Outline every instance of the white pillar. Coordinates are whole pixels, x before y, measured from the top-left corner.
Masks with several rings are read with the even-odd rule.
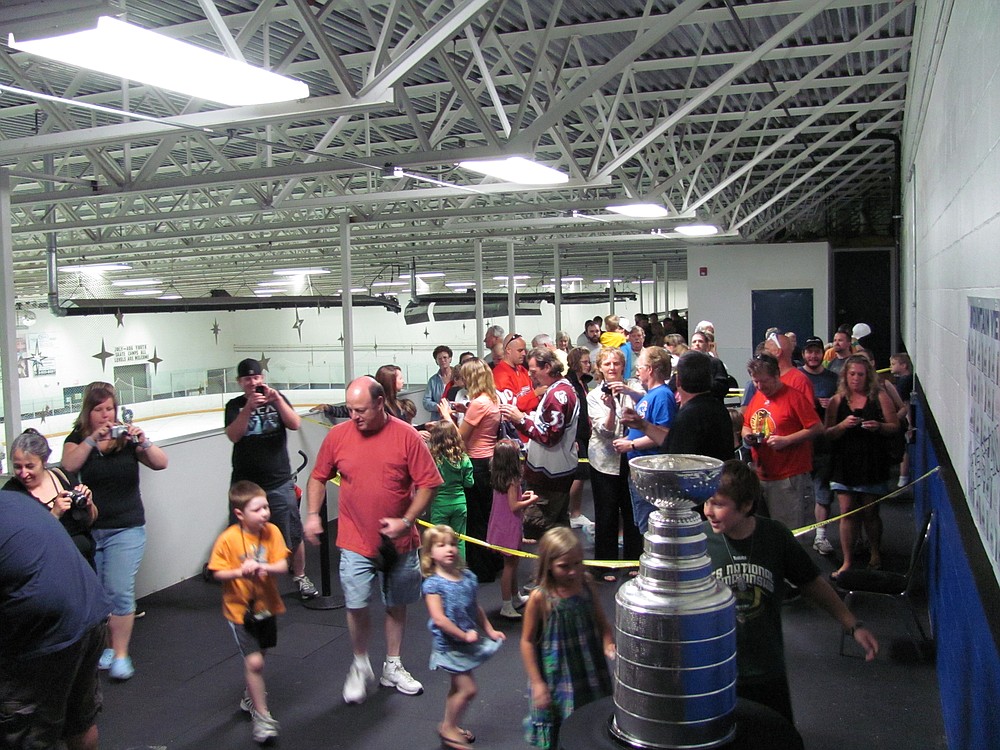
[[[515,332],[516,326],[516,310],[515,306],[516,302],[515,291],[516,293],[514,274],[514,241],[507,241],[507,265],[508,287],[508,334]]]
[[[342,274],[342,304],[345,384],[349,384],[354,378],[353,323],[352,287],[351,254],[351,243],[349,217],[346,212],[340,218],[341,264]]]
[[[609,294],[609,315],[615,315],[615,298],[614,275],[614,268],[613,253],[609,252],[608,257]]]
[[[477,338],[477,350],[479,359],[483,359],[485,355],[484,346],[485,331],[484,310],[484,301],[483,297],[484,291],[482,248],[482,240],[477,238],[474,242],[475,284],[475,310]]]
[[[13,255],[10,173],[5,169],[0,169],[0,289],[2,297],[0,304],[0,325],[2,340],[0,347],[0,373],[3,383],[4,432],[7,446],[21,433],[21,406],[17,365],[16,334],[16,314],[13,279]]]
[[[554,280],[554,303],[555,307],[554,318],[554,325],[553,338],[562,328],[561,306],[562,304],[560,247],[557,243],[554,247],[553,258]]]

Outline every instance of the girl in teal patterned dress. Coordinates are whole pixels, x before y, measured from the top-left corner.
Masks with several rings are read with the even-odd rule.
[[[525,738],[530,745],[546,749],[558,747],[558,734],[561,723],[577,708],[611,694],[612,684],[607,660],[616,657],[612,629],[603,611],[589,575],[584,570],[582,544],[570,528],[556,527],[546,532],[539,542],[538,587],[532,593],[526,606],[520,648],[530,688],[530,713],[524,722]]]

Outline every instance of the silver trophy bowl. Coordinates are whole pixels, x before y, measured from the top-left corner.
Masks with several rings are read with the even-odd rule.
[[[651,514],[638,576],[621,586],[616,595],[615,630],[617,653],[614,677],[614,712],[609,731],[620,742],[632,748],[714,748],[731,741],[735,734],[736,626],[733,594],[713,576],[701,518],[692,508],[713,495],[724,463],[705,456],[677,454],[637,457],[629,461],[632,480],[640,495],[659,509]]]

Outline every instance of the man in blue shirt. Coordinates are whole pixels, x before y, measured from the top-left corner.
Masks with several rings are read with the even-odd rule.
[[[0,492],[0,585],[0,745],[13,750],[59,747],[62,740],[69,750],[95,750],[98,746],[97,713],[102,709],[97,664],[105,645],[107,619],[112,606],[96,575],[60,523],[34,497],[14,492]]]

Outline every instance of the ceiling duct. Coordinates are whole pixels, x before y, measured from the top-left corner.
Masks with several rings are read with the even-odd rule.
[[[127,313],[158,313],[279,309],[336,308],[344,306],[340,295],[317,295],[309,296],[243,297],[219,296],[179,299],[136,298],[132,299],[71,299],[62,301],[59,306],[60,315],[75,316]],[[382,307],[389,311],[397,313],[401,312],[399,301],[394,297],[352,295],[351,299],[353,307]]]
[[[475,308],[475,292],[461,293],[438,293],[421,295],[408,303],[404,311],[405,322],[410,325],[436,321],[472,320],[476,319]],[[555,292],[526,292],[516,294],[515,314],[521,316],[541,316],[540,303],[544,302],[555,303]],[[483,295],[483,318],[504,317],[508,315],[508,296],[504,293],[488,293]],[[562,304],[577,304],[600,305],[607,304],[608,292],[581,292],[577,293],[564,293],[561,298]],[[616,292],[615,301],[633,301],[637,299],[634,292]]]

